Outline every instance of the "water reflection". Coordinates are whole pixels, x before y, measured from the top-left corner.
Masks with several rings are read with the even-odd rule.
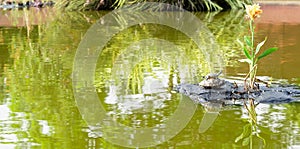
[[[77,107],[72,92],[71,76],[73,61],[77,46],[88,28],[106,12],[69,12],[53,16],[53,21],[30,25],[30,30],[25,27],[0,27],[0,148],[62,148],[120,148],[102,138],[102,127],[87,127]],[[179,95],[171,91],[172,85],[182,82],[199,82],[204,74],[208,73],[208,67],[201,52],[194,50],[195,46],[182,34],[168,28],[151,24],[132,27],[115,37],[102,55],[97,67],[96,87],[100,101],[104,104],[109,115],[124,125],[139,128],[158,125],[172,115],[182,100]],[[203,133],[199,133],[199,127],[205,112],[203,107],[198,107],[190,122],[180,133],[170,140],[155,147],[162,148],[227,148],[242,147],[242,142],[235,142],[236,138],[243,132],[243,127],[249,123],[243,120],[246,116],[246,110],[240,106],[222,110],[214,123]],[[278,44],[281,50],[263,61],[259,71],[261,76],[270,76],[290,82],[299,84],[298,60],[297,29],[299,25],[286,23],[272,24],[262,22],[257,27],[262,28],[261,38],[268,34],[268,44]],[[300,119],[300,107],[298,103],[278,105],[269,105],[261,104],[256,107],[258,125],[261,135],[266,141],[266,148],[286,148],[300,143],[299,129]],[[243,20],[243,14],[237,11],[214,14],[197,14],[206,24],[215,36],[225,57],[227,77],[239,77],[247,71],[243,64],[238,64],[237,61],[241,55],[238,45],[234,43],[238,37],[242,37],[246,30]],[[182,49],[176,53],[171,49],[165,48],[164,52],[155,51],[155,47],[145,46],[143,52],[137,50],[131,56],[132,51],[125,51],[123,47],[134,41],[138,41],[150,35],[154,37],[158,37],[175,43]],[[263,144],[260,139],[254,139],[253,148],[261,148]],[[163,54],[171,56],[169,61],[164,61],[166,57],[158,57]],[[178,58],[178,53],[185,53],[186,57]],[[116,131],[112,126],[110,134]],[[178,59],[182,61],[172,63]]]

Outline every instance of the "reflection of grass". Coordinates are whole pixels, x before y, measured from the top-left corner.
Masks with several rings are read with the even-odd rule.
[[[34,9],[11,10],[7,11],[2,11],[0,12],[4,15],[2,17],[6,16],[6,20],[8,20],[11,26],[25,26],[29,27],[30,25],[34,25],[41,24],[47,22],[48,22],[54,19],[53,17],[55,16],[55,9],[49,8],[40,9],[36,9],[32,8]]]
[[[171,28],[165,26],[149,24],[144,25],[131,27],[121,32],[110,40],[110,41],[100,56],[105,55],[105,58],[100,58],[98,64],[105,65],[111,67],[115,60],[123,53],[125,48],[134,43],[144,39],[152,38],[156,38],[165,40],[173,43],[179,47],[183,49],[182,53],[176,53],[179,52],[169,49],[165,49],[166,55],[173,55],[179,57],[172,60],[178,60],[180,55],[187,55],[186,60],[182,63],[189,66],[189,71],[194,71],[193,73],[197,72],[200,76],[208,73],[207,62],[205,62],[205,58],[203,54],[190,39],[189,39],[183,34]],[[152,47],[153,50],[156,47]],[[160,57],[161,60],[164,57]],[[124,69],[123,67],[119,69]],[[192,78],[196,76],[191,76]],[[104,80],[100,82],[105,82]],[[200,37],[203,38],[205,37]],[[101,71],[104,72],[106,71]]]
[[[214,35],[217,42],[220,46],[220,49],[225,56],[224,55],[224,60],[225,66],[230,67],[236,66],[239,65],[238,61],[231,60],[233,59],[237,59],[241,56],[240,47],[240,45],[235,41],[241,36],[248,32],[247,31],[246,25],[247,25],[244,20],[244,12],[241,10],[231,10],[233,11],[228,11],[216,13],[210,13],[204,14],[202,13],[196,14],[207,26],[213,34]]]
[[[115,36],[101,53],[97,67],[95,85],[99,91],[99,97],[104,100],[110,90],[104,87],[110,84],[106,82],[112,82],[119,87],[122,84],[120,88],[122,90],[119,97],[121,98],[126,95],[130,96],[139,95],[144,95],[140,98],[146,98],[145,102],[161,102],[162,109],[153,109],[154,111],[133,115],[129,115],[118,113],[121,108],[116,105],[107,105],[108,111],[113,111],[117,113],[118,120],[127,125],[130,125],[136,121],[142,121],[135,127],[150,126],[155,125],[166,118],[177,106],[173,103],[178,101],[177,96],[167,91],[171,91],[173,86],[173,81],[180,81],[180,76],[176,74],[180,72],[184,74],[193,73],[193,69],[198,69],[202,68],[201,71],[207,71],[207,67],[200,67],[206,65],[199,53],[185,47],[186,46],[191,47],[190,41],[182,37],[177,35],[175,39],[172,33],[174,33],[172,29],[163,26],[147,25],[141,26],[134,26],[122,32]],[[162,36],[166,37],[170,40],[179,44],[180,40],[180,46],[185,49],[181,51],[181,55],[187,55],[187,61],[182,61],[182,67],[191,69],[183,73],[181,69],[176,65],[176,61],[181,61],[178,57],[180,52],[170,49],[157,50],[158,48],[156,45],[141,47],[141,49],[134,51],[125,51],[126,47],[146,37],[158,38]],[[149,93],[147,94],[142,91],[145,83],[150,84],[153,82],[146,82],[145,77],[146,75],[161,82],[166,83],[167,80],[168,87],[164,86],[165,91],[161,93]],[[160,94],[165,98],[156,101],[152,101],[152,98],[161,98]],[[160,78],[159,74],[169,78],[168,80]],[[164,56],[169,57],[173,57],[168,60],[164,59]],[[162,88],[163,86],[151,86],[154,88]],[[164,97],[169,97],[166,95],[171,95],[171,100]],[[151,115],[148,117],[143,117],[143,115]],[[144,99],[136,99],[137,102]],[[152,120],[152,116],[157,118]],[[168,35],[162,34],[161,33],[164,32]],[[123,76],[121,79],[119,75]],[[133,31],[136,34],[132,34]],[[192,67],[196,66],[200,68]]]
[[[90,137],[89,130],[85,130],[84,124],[75,105],[72,94],[70,77],[72,69],[72,60],[77,47],[85,32],[94,22],[106,12],[66,12],[59,15],[53,22],[38,26],[30,25],[29,37],[27,34],[27,28],[22,28],[0,29],[0,40],[4,40],[6,46],[0,46],[1,52],[4,49],[9,49],[9,55],[13,60],[12,67],[5,66],[6,68],[5,72],[8,77],[9,92],[13,95],[11,97],[12,105],[9,107],[15,112],[24,112],[31,127],[29,133],[23,136],[19,135],[20,139],[28,137],[38,143],[42,143],[42,147],[49,146],[56,148],[63,146],[66,148],[85,148],[88,143],[92,142],[102,147],[116,147],[100,138],[96,138]],[[176,38],[182,35],[169,28],[162,28],[161,26],[149,25],[143,25],[130,28],[122,33],[116,35],[112,42],[104,52],[102,64],[108,66],[100,68],[102,79],[96,78],[103,85],[112,78],[109,70],[113,65],[118,56],[122,54],[123,46],[127,46],[131,43],[142,39],[145,37],[161,37],[173,42],[183,48],[187,56],[185,63],[188,67],[186,72],[193,71],[200,75],[204,75],[209,71],[205,61],[201,52],[196,49],[192,42],[185,38]],[[239,113],[239,111],[233,112],[224,112],[219,120],[219,127],[215,126],[216,131],[212,130],[205,136],[197,134],[198,123],[202,116],[199,112],[195,114],[195,118],[189,125],[189,126],[173,139],[160,146],[163,148],[183,144],[194,145],[194,147],[204,147],[209,148],[209,145],[227,145],[234,140],[231,136],[238,136],[237,132],[231,130],[242,125],[242,121],[231,120],[240,118],[233,113]],[[235,11],[216,14],[198,15],[211,30],[221,46],[220,49],[226,56],[226,65],[233,65],[233,61],[229,61],[234,57],[238,57],[240,52],[238,45],[231,43],[244,33],[243,15]],[[286,105],[287,118],[286,119],[300,123],[299,106],[296,104]],[[142,115],[131,115],[120,120],[127,125],[132,125],[132,121],[147,119],[149,123],[159,123],[155,120],[151,121],[153,114],[143,119]],[[53,131],[50,137],[41,133],[42,127],[37,120],[45,120]],[[279,145],[278,140],[287,139],[283,135],[270,132],[267,136],[272,144]],[[144,84],[137,79],[144,79],[141,75],[142,68],[135,67],[139,70],[132,70],[132,76],[135,80],[136,86]],[[172,77],[178,77],[177,83],[182,81],[179,74],[178,66],[174,66],[170,71],[169,81],[171,84]],[[256,133],[253,129],[254,126],[247,122],[244,134],[245,138],[249,137],[249,132]],[[167,109],[154,111],[164,116],[170,115],[176,106]],[[168,105],[176,105],[178,100],[173,93]],[[299,131],[295,128],[291,130],[280,129],[289,135],[294,131]],[[240,139],[239,143],[248,141]],[[272,116],[272,113],[268,113],[267,116]],[[285,127],[291,124],[284,124]],[[275,136],[277,140],[272,140]],[[192,75],[187,76],[189,79]],[[250,144],[250,137],[248,140]]]
[[[4,32],[0,32],[5,41],[5,46],[1,46],[0,48],[8,49],[13,62],[6,71],[7,81],[11,98],[11,103],[10,107],[13,112],[20,112],[25,114],[22,122],[27,122],[31,127],[25,128],[26,136],[18,134],[19,140],[29,139],[43,146],[50,146],[59,148],[64,145],[67,148],[71,148],[74,144],[80,148],[84,148],[85,140],[81,140],[71,141],[75,138],[82,138],[86,136],[86,132],[80,131],[84,124],[74,102],[71,87],[71,78],[72,58],[74,55],[76,47],[80,40],[81,35],[84,30],[90,26],[86,23],[84,28],[80,31],[72,29],[72,26],[66,25],[57,21],[49,23],[40,23],[39,25],[27,24],[27,27],[12,27]],[[40,124],[40,120],[46,121],[50,129],[50,134],[45,136],[41,131],[44,127]],[[29,17],[33,16],[32,12],[26,12],[27,20],[35,20]],[[67,30],[73,37],[69,36],[62,36]],[[51,142],[51,139],[58,140],[56,143]],[[65,19],[63,16],[59,19]],[[13,17],[18,18],[18,16],[11,16]]]

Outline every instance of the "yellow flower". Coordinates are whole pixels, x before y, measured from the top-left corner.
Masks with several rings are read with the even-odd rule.
[[[247,17],[251,19],[252,20],[253,20],[258,17],[260,17],[261,12],[262,14],[262,9],[261,11],[259,4],[256,4],[252,5],[246,5],[246,9]]]

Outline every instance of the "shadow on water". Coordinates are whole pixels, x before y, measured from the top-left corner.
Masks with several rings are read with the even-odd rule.
[[[73,95],[71,79],[73,60],[78,45],[88,28],[107,12],[54,12],[51,21],[41,23],[16,26],[12,25],[0,27],[0,80],[0,98],[0,147],[37,148],[106,148],[119,147],[108,142],[100,136],[95,134],[85,123],[77,108]],[[176,109],[181,99],[177,93],[172,92],[172,86],[184,82],[195,83],[200,81],[202,76],[209,72],[209,67],[202,53],[196,50],[196,45],[183,34],[169,27],[151,24],[141,24],[129,28],[114,36],[102,52],[98,61],[95,78],[95,85],[99,99],[107,110],[107,114],[120,123],[136,128],[156,126],[166,121]],[[208,148],[226,148],[241,147],[246,144],[241,141],[234,141],[249,126],[248,114],[245,108],[239,107],[234,107],[227,110],[220,111],[218,116],[209,128],[203,133],[198,132],[205,111],[204,107],[199,106],[188,125],[172,139],[157,146],[159,148],[177,147]],[[256,108],[257,118],[257,125],[260,134],[266,141],[265,148],[286,148],[300,143],[299,135],[300,111],[299,103],[272,105],[259,104]],[[257,26],[264,29],[258,36],[263,38],[266,33],[270,37],[268,43],[278,45],[281,50],[262,62],[258,76],[271,76],[278,79],[283,79],[288,83],[294,83],[299,84],[299,76],[294,68],[297,66],[297,44],[293,42],[298,38],[298,34],[294,32],[298,25],[280,24],[279,26],[266,23],[262,23]],[[231,11],[212,14],[200,13],[196,14],[211,31],[220,46],[220,52],[224,54],[226,70],[225,77],[242,77],[247,70],[244,64],[237,63],[242,55],[235,41],[246,33],[247,29],[243,19],[243,13],[239,11]],[[166,47],[163,52],[151,44],[142,46],[143,50],[126,48],[136,42],[149,37],[163,39],[176,44],[179,48],[178,53],[185,54],[184,58],[174,54],[173,48]],[[252,142],[253,148],[263,148],[264,143],[261,139],[254,137]],[[290,40],[284,42],[275,37],[282,37]],[[167,61],[162,55],[171,58]]]

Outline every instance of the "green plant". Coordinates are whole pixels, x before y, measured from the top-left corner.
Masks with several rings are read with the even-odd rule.
[[[249,22],[250,36],[244,36],[244,40],[245,44],[238,40],[238,41],[242,46],[243,48],[243,52],[246,57],[245,62],[249,63],[249,71],[246,77],[245,78],[245,88],[248,89],[254,89],[256,88],[255,83],[255,79],[258,66],[257,65],[258,61],[264,57],[279,49],[277,47],[273,47],[266,50],[262,53],[258,55],[261,48],[264,44],[265,43],[267,38],[266,38],[255,46],[254,37],[254,33],[255,28],[254,23],[255,18],[259,17],[259,16],[262,12],[259,5],[257,4],[253,4],[255,5],[246,5],[246,16],[249,20]],[[249,84],[247,84],[247,80],[249,77]]]

